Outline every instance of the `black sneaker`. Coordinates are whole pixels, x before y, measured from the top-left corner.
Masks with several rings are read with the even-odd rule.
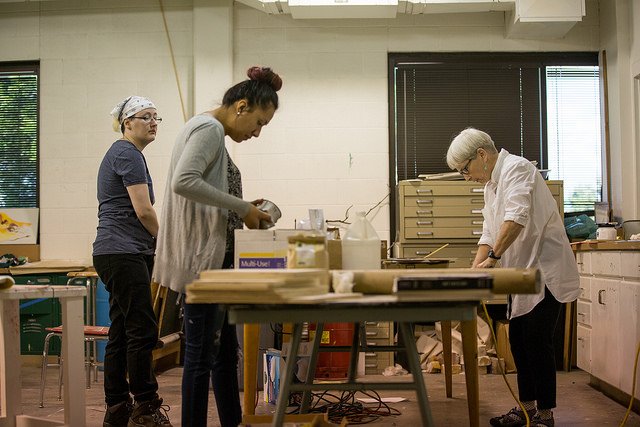
[[[537,412],[531,420],[530,426],[533,427],[554,427],[554,421],[553,414],[552,412],[551,418],[546,419],[542,419]]]
[[[496,417],[490,419],[490,424],[495,427],[519,427],[526,426],[526,419],[524,413],[520,407],[514,407],[506,414]],[[527,411],[530,421],[536,413],[536,409],[528,410]]]
[[[128,422],[128,427],[154,427],[158,426],[165,427],[172,427],[167,415],[169,409],[169,405],[162,405],[163,400],[160,398],[151,399],[153,400],[138,403],[134,406],[133,411]]]
[[[114,405],[108,406],[106,410],[105,415],[103,422],[103,427],[127,427],[129,419],[131,415],[133,408],[131,397],[128,401],[124,401]]]

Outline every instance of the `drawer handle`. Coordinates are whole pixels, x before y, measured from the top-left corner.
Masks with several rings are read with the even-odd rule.
[[[367,352],[366,354],[365,352],[365,357],[375,357],[377,354],[374,352]]]
[[[377,343],[373,342],[367,342],[367,346],[377,346]]]
[[[433,202],[433,200],[431,199],[417,199],[416,202],[418,204],[432,204]]]
[[[476,236],[478,235],[482,235],[482,231],[474,230],[472,231],[472,235]]]
[[[416,251],[415,254],[418,255],[427,255],[431,253],[431,251]]]
[[[480,209],[471,209],[471,214],[481,214],[482,212],[482,210]]]
[[[434,212],[431,210],[418,210],[416,211],[417,215],[430,215]]]
[[[365,367],[368,368],[373,368],[377,367],[377,363],[365,363]]]
[[[432,225],[433,223],[433,221],[417,221],[417,225],[421,226],[424,225]]]
[[[365,324],[368,325],[376,325],[379,323],[375,321],[366,321]]]
[[[598,303],[602,305],[606,305],[605,302],[603,302],[602,294],[606,292],[607,291],[603,289],[598,291]]]
[[[473,225],[483,225],[483,221],[479,220],[474,220],[470,223]]]
[[[431,189],[417,189],[416,192],[417,194],[421,194],[425,193],[432,194],[433,192],[433,190]]]
[[[581,337],[578,337],[577,340],[580,341],[585,341],[585,338]]]
[[[484,203],[484,199],[471,199],[471,203],[473,204],[477,203],[479,204]]]
[[[366,331],[366,336],[368,337],[372,336],[376,336],[378,333],[375,331]]]
[[[584,313],[578,312],[577,315],[580,316],[584,317],[586,314]]]
[[[476,250],[472,250],[469,252],[473,255],[476,255],[478,251]]]
[[[420,236],[424,235],[427,236],[433,236],[433,232],[417,232],[417,235]]]
[[[471,193],[482,193],[484,192],[484,188],[480,187],[481,188],[471,188]]]

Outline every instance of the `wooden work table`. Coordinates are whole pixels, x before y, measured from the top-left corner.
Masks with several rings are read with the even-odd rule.
[[[245,283],[254,285],[267,277],[272,281],[282,280],[284,284],[288,278],[306,275],[317,275],[320,281],[328,280],[329,272],[325,270],[275,270],[264,271],[230,270],[223,273],[214,270],[200,273],[200,279],[187,286],[187,303],[215,303],[228,305],[230,323],[244,323],[244,414],[253,414],[256,389],[259,324],[271,322],[291,322],[294,326],[291,348],[293,353],[297,350],[303,322],[361,322],[365,320],[398,322],[403,335],[412,370],[418,374],[413,376],[412,388],[416,390],[424,425],[429,426],[433,425],[415,346],[409,327],[410,322],[441,320],[447,322],[458,319],[462,322],[466,377],[470,426],[479,426],[479,408],[476,330],[477,324],[476,312],[478,303],[492,294],[488,288],[476,295],[466,294],[463,300],[453,298],[455,291],[427,291],[409,302],[392,293],[394,278],[398,276],[417,276],[454,277],[458,275],[491,275],[493,293],[537,293],[541,290],[540,273],[534,269],[439,269],[409,270],[354,270],[354,291],[362,293],[346,299],[328,299],[305,304],[299,302],[256,297],[247,294],[247,301],[242,301],[242,287]],[[279,395],[286,396],[288,391],[298,389],[298,385],[293,386],[287,379],[291,377],[296,360],[289,356]],[[377,383],[369,386],[355,382],[350,368],[349,381],[335,389],[391,388]],[[273,425],[279,425],[286,407],[287,399],[280,399]],[[317,387],[313,382],[314,368],[310,366],[306,382],[301,389],[306,392]],[[235,292],[223,294],[214,291],[216,282],[225,286],[236,285]],[[451,352],[445,348],[445,357]],[[447,395],[451,388],[447,383]]]
[[[85,287],[75,286],[18,285],[0,291],[0,427],[39,427],[65,425],[76,427],[86,426],[85,411],[84,368],[83,299],[87,291]],[[62,309],[62,321],[65,326],[62,342],[62,349],[65,359],[65,368],[63,372],[64,396],[64,423],[23,415],[21,396],[21,372],[19,320],[19,300],[37,298],[59,298]]]

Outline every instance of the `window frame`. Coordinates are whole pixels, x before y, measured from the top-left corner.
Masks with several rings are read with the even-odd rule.
[[[35,74],[37,78],[36,87],[37,94],[36,97],[36,139],[36,145],[35,149],[36,155],[35,178],[36,179],[35,192],[35,208],[40,208],[40,191],[41,187],[40,170],[40,157],[41,153],[40,146],[40,124],[41,120],[40,111],[40,98],[41,90],[40,65],[39,61],[13,61],[9,62],[0,62],[0,74]],[[33,206],[7,206],[3,208],[30,208]]]

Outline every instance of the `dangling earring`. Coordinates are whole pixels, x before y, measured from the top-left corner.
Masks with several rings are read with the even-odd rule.
[[[487,171],[487,166],[488,165],[484,164],[484,171]]]
[[[241,112],[239,111],[237,111],[237,115],[239,116]]]

